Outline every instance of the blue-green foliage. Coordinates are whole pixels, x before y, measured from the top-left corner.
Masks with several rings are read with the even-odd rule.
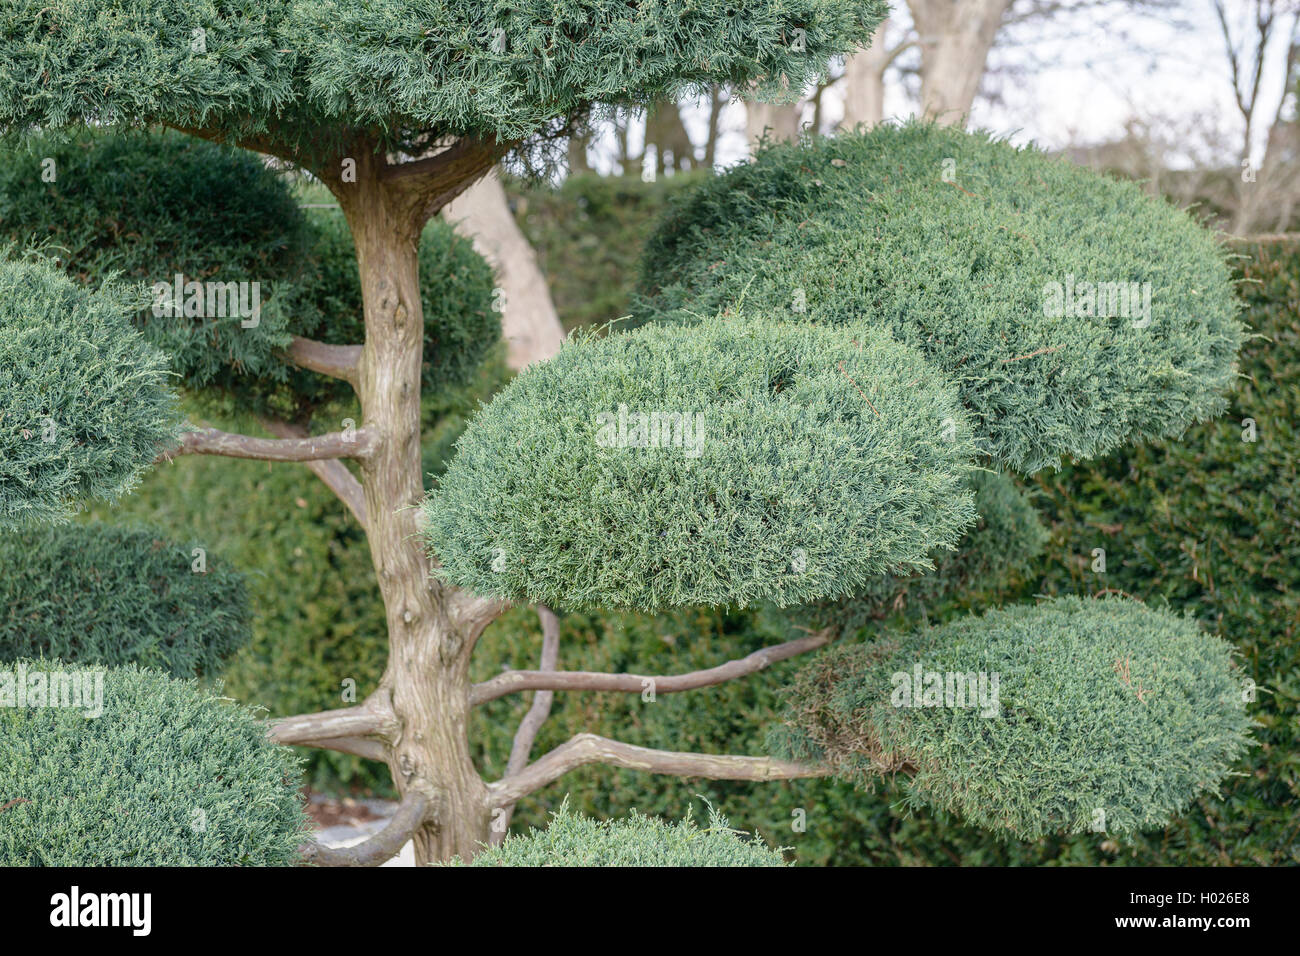
[[[968,822],[1002,835],[1031,840],[1053,832],[1080,833],[1099,825],[1107,832],[1125,833],[1162,826],[1204,792],[1215,791],[1249,743],[1245,679],[1232,660],[1231,644],[1206,634],[1192,620],[1127,599],[1062,598],[990,612],[880,643],[836,646],[801,669],[790,690],[784,723],[773,727],[768,744],[783,757],[826,764],[838,776],[866,785],[881,771],[902,769],[912,775],[906,789],[909,804],[955,812]],[[955,706],[945,682],[931,700],[930,674],[998,677],[993,706]],[[923,696],[912,691],[917,666],[921,668]]]
[[[157,531],[90,524],[22,529],[0,537],[0,660],[45,656],[81,664],[116,665],[135,663],[185,678],[217,674],[224,660],[247,643],[251,633],[251,612],[243,577],[218,556],[196,541],[177,545]],[[199,559],[205,571],[193,570]]]
[[[271,743],[264,723],[251,710],[231,705],[190,683],[134,666],[102,670],[102,715],[87,717],[95,708],[35,706],[18,706],[15,682],[22,666],[30,689],[36,672],[51,675],[94,675],[97,669],[47,660],[0,663],[0,695],[5,694],[6,679],[15,700],[0,707],[0,806],[10,805],[0,815],[0,866],[93,866],[292,865],[308,828],[297,786],[298,759],[290,749]]]
[[[1232,382],[1242,330],[1223,252],[1213,236],[1169,203],[1147,196],[1136,184],[1104,178],[1071,163],[960,130],[914,123],[806,143],[775,145],[750,163],[707,181],[672,208],[648,243],[643,265],[641,317],[696,322],[743,297],[747,309],[779,310],[785,317],[829,324],[869,322],[919,348],[959,386],[983,447],[999,462],[1028,473],[1058,463],[1062,455],[1089,458],[1135,440],[1174,435],[1224,409],[1222,394]],[[1139,294],[1126,307],[1123,299],[1093,300],[1093,314],[1056,314],[1051,286],[1086,283],[1137,283]],[[1145,314],[1142,287],[1149,282],[1150,312]]]
[[[240,315],[181,317],[153,314],[152,302],[132,314],[146,339],[163,350],[185,387],[204,396],[207,411],[267,414],[302,423],[325,406],[352,400],[348,383],[300,369],[281,354],[294,334],[330,344],[360,344],[364,338],[361,288],[350,230],[338,209],[301,209],[288,181],[255,154],[178,134],[143,130],[81,130],[73,134],[39,134],[24,138],[11,161],[0,165],[0,238],[20,244],[46,242],[69,275],[93,288],[114,272],[149,286],[183,275],[186,281],[258,281],[262,304],[257,324],[246,328]],[[432,392],[465,385],[500,339],[500,317],[492,309],[492,269],[449,224],[435,219],[425,227],[418,254],[425,325],[424,389]],[[55,182],[41,179],[43,160],[54,160]]]
[[[112,500],[130,490],[163,448],[174,444],[181,425],[161,355],[130,327],[129,318],[141,301],[137,291],[111,280],[92,293],[73,283],[45,261],[5,261],[0,248],[0,529],[27,523],[65,520],[77,503],[91,497]]]
[[[768,600],[782,606],[848,593],[879,573],[927,568],[932,549],[952,546],[975,517],[966,480],[973,447],[954,391],[916,353],[879,331],[734,320],[695,330],[660,327],[568,344],[554,359],[521,372],[470,424],[448,469],[425,506],[428,540],[448,580],[474,592],[556,605],[655,608]],[[649,425],[650,447],[635,447],[638,414],[677,414],[688,426],[668,434]]]
[[[673,825],[633,811],[627,819],[599,821],[569,811],[566,800],[554,814],[545,829],[534,829],[527,835],[510,835],[501,846],[484,850],[473,859],[469,866],[668,867],[776,867],[786,865],[780,852],[767,846],[759,837],[750,838],[730,828],[726,819],[710,805],[708,827],[700,828],[692,818],[689,808],[685,819]],[[451,865],[465,865],[457,858]]]
[[[412,0],[295,2],[291,0],[53,0],[11,0],[0,12],[0,127],[58,126],[93,118],[98,121],[140,120],[225,129],[237,136],[260,134],[301,154],[337,151],[355,129],[382,130],[391,144],[414,144],[418,132],[483,133],[507,142],[532,135],[556,119],[597,103],[647,102],[673,96],[684,88],[762,80],[764,90],[790,96],[823,71],[829,58],[865,43],[888,9],[882,0],[806,0],[793,6],[784,0],[669,0],[651,5],[612,0],[497,0],[452,3]]]

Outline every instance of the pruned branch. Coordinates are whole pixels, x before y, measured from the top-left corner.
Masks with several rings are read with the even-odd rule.
[[[360,705],[309,714],[298,715],[282,719],[270,727],[270,736],[279,744],[320,746],[322,741],[381,735],[391,731],[395,720],[389,701],[373,695]]]
[[[831,630],[823,630],[809,636],[758,650],[746,656],[711,668],[671,676],[652,676],[574,671],[507,671],[485,682],[474,685],[471,691],[471,705],[477,705],[514,692],[529,690],[584,690],[640,693],[650,687],[656,693],[673,693],[714,685],[757,672],[773,664],[827,645],[833,639]]]
[[[292,439],[265,439],[208,428],[182,432],[180,445],[163,453],[158,460],[167,460],[185,454],[212,455],[269,461],[296,462],[343,458],[365,459],[375,446],[375,436],[364,427],[352,432],[337,432]]]
[[[363,737],[320,738],[302,744],[319,749],[328,749],[357,756],[377,762],[386,762],[388,754],[386,746],[380,741]]]
[[[361,484],[343,462],[337,459],[321,459],[303,462],[348,508],[363,529],[367,527],[367,512],[363,488]],[[267,418],[262,420],[263,427],[279,438],[306,438],[306,429],[280,420]]]
[[[550,784],[571,770],[593,763],[674,776],[732,780],[769,781],[829,776],[829,768],[800,764],[769,757],[718,755],[664,751],[627,744],[584,732],[559,746],[520,772],[488,785],[488,810],[508,805]]]
[[[431,801],[422,793],[413,790],[404,796],[398,808],[385,827],[368,840],[351,847],[330,848],[313,841],[300,849],[303,863],[321,866],[378,866],[396,856],[430,815]]]
[[[553,703],[553,691],[541,690],[536,693],[529,709],[519,726],[514,738],[506,770],[506,776],[517,774],[525,769],[539,730],[548,717]],[[558,616],[548,607],[539,604],[537,612],[543,631],[543,638],[540,665],[541,672],[554,672],[558,663],[560,629]],[[499,845],[507,834],[514,806],[504,807],[504,821],[495,821],[491,839],[492,845]]]
[[[301,337],[295,336],[287,351],[288,358],[299,367],[349,382],[355,387],[358,380],[358,368],[363,348],[359,345],[332,345]]]

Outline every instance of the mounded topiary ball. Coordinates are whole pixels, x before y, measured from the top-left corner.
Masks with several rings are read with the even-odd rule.
[[[554,359],[526,369],[485,406],[458,442],[456,456],[425,505],[428,541],[446,580],[484,595],[569,607],[600,606],[645,609],[767,600],[782,606],[851,592],[871,577],[892,570],[927,567],[931,550],[955,543],[975,517],[966,481],[974,448],[953,387],[918,354],[881,331],[731,320],[697,329],[659,327],[567,344]]]
[[[111,281],[92,292],[72,282],[47,262],[33,261],[0,261],[0,529],[24,523],[65,520],[79,502],[89,498],[114,500],[131,489],[163,448],[175,446],[181,425],[163,356],[130,327],[129,317],[140,304],[137,291]]]
[[[1165,200],[1146,195],[1139,185],[1101,176],[1067,161],[959,129],[912,123],[798,145],[784,143],[701,185],[676,203],[647,244],[640,286],[642,319],[701,321],[743,298],[746,309],[773,309],[787,318],[829,324],[868,321],[920,349],[959,384],[982,447],[1000,463],[1028,473],[1058,464],[1062,456],[1089,458],[1138,439],[1169,436],[1222,411],[1243,332],[1224,251],[1215,237]]]
[[[784,722],[769,733],[770,749],[785,758],[827,764],[837,776],[866,785],[881,771],[903,770],[913,774],[907,786],[910,803],[956,813],[969,823],[1004,835],[1032,841],[1048,833],[1075,833],[1098,828],[1121,833],[1157,827],[1181,812],[1201,793],[1215,790],[1249,743],[1244,680],[1233,662],[1231,645],[1202,631],[1194,621],[1123,598],[1089,599],[1068,597],[990,612],[879,644],[839,646],[821,654],[799,672],[790,690]],[[952,675],[984,675],[986,696],[962,707]]]
[[[298,788],[299,759],[291,749],[271,743],[264,723],[252,710],[227,703],[191,683],[132,666],[105,670],[50,661],[0,662],[0,795],[7,804],[0,827],[0,866],[99,866],[288,865],[295,862],[309,829]],[[92,706],[35,706],[34,686],[54,687],[50,674],[77,678],[64,699],[80,704],[84,690]],[[17,678],[27,681],[26,700],[17,700]],[[97,696],[103,713],[93,715]]]
[[[242,576],[210,550],[195,556],[196,543],[172,543],[158,531],[93,524],[22,529],[0,537],[0,660],[45,656],[75,663],[113,666],[132,663],[161,669],[179,678],[218,674],[224,661],[247,643],[251,636],[251,610]]]
[[[672,824],[634,812],[627,819],[599,821],[569,811],[566,800],[545,829],[508,837],[501,846],[486,849],[466,865],[456,858],[450,865],[488,866],[637,867],[776,867],[787,865],[780,851],[767,846],[758,836],[750,837],[729,828],[727,820],[710,806],[708,828],[700,828],[687,813],[685,820]]]

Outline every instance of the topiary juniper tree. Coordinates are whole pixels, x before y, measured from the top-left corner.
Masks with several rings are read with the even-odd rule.
[[[1132,189],[984,139],[919,127],[777,152],[706,185],[650,245],[644,311],[654,327],[569,343],[553,361],[523,372],[479,414],[436,492],[425,502],[420,463],[420,395],[428,354],[417,248],[426,221],[510,151],[528,151],[594,104],[647,102],[698,84],[760,82],[767,90],[798,89],[833,55],[865,42],[885,11],[879,2],[574,4],[181,3],[176,0],[19,0],[0,13],[0,127],[20,132],[79,124],[150,124],[267,154],[313,173],[338,199],[355,245],[365,340],[349,343],[216,323],[213,341],[231,341],[220,377],[257,376],[234,356],[252,353],[352,385],[363,414],[357,430],[269,439],[178,426],[157,354],[126,321],[139,304],[119,282],[85,291],[38,262],[0,266],[4,327],[23,336],[1,394],[15,409],[69,423],[74,440],[54,451],[0,432],[6,453],[0,496],[6,522],[59,516],[75,499],[124,493],[171,438],[182,452],[301,462],[356,461],[327,479],[365,526],[386,610],[391,659],[381,684],[362,705],[282,720],[272,730],[278,742],[333,748],[387,762],[403,802],[390,827],[369,843],[345,852],[308,851],[316,862],[379,863],[413,836],[418,862],[473,856],[518,800],[586,762],[672,774],[753,780],[905,769],[916,774],[918,800],[935,799],[1008,833],[1081,829],[1102,809],[1122,828],[1150,825],[1218,782],[1243,745],[1245,720],[1227,647],[1158,611],[1136,613],[1127,601],[1048,606],[838,652],[843,666],[814,665],[791,691],[789,715],[770,735],[777,757],[665,753],[584,734],[529,764],[542,697],[521,726],[505,778],[487,784],[473,767],[465,731],[471,706],[520,690],[678,691],[719,682],[831,643],[835,625],[707,671],[666,678],[556,671],[558,631],[547,609],[542,667],[470,686],[467,666],[478,637],[511,601],[646,608],[757,602],[823,612],[870,590],[873,580],[923,571],[975,522],[974,462],[1036,470],[1066,454],[1093,455],[1128,440],[1171,433],[1218,411],[1241,334],[1220,251],[1189,219]],[[927,654],[947,672],[1005,671],[1006,720],[994,734],[924,710],[881,711],[882,677],[910,671]],[[1150,323],[1077,312],[1045,321],[1035,290],[1065,277],[1157,285]]]

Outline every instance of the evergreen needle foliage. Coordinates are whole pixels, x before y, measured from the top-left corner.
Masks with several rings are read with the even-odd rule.
[[[425,506],[428,540],[447,580],[481,594],[556,605],[655,608],[768,600],[782,606],[847,593],[884,571],[927,568],[932,549],[952,546],[975,517],[966,480],[973,448],[954,390],[915,352],[878,330],[732,320],[696,330],[659,327],[568,344],[554,359],[523,371],[483,409],[457,444],[457,454]],[[654,434],[658,447],[636,447],[635,415],[677,413],[694,434]],[[626,436],[617,420],[625,412]]]
[[[911,123],[806,143],[771,146],[757,160],[707,181],[675,205],[647,244],[641,284],[641,317],[695,322],[736,301],[816,323],[868,322],[919,348],[958,384],[983,446],[998,462],[1028,473],[1058,463],[1063,455],[1090,458],[1134,440],[1179,435],[1189,424],[1221,413],[1243,334],[1224,253],[1213,236],[1167,202],[1147,196],[1137,184],[1105,178],[1069,162],[954,128]],[[1094,295],[1093,314],[1053,314],[1052,283],[1066,285],[1137,283],[1136,301]],[[1144,285],[1151,291],[1149,316],[1141,315]],[[1086,313],[1086,300],[1070,303]]]
[[[102,671],[102,715],[90,718],[82,707],[0,705],[0,806],[19,799],[0,816],[0,866],[96,866],[291,865],[309,829],[297,788],[299,761],[291,749],[271,743],[264,723],[250,710],[229,704],[194,685],[135,665]],[[33,673],[94,674],[96,669],[47,660],[0,664],[0,696],[22,663],[30,684]]]
[[[485,2],[248,0],[234,4],[169,0],[10,0],[0,13],[0,127],[61,126],[89,120],[105,123],[140,120],[190,128],[202,123],[240,136],[265,134],[301,155],[333,151],[356,129],[383,130],[391,146],[412,145],[426,129],[448,134],[480,133],[507,142],[528,137],[592,103],[646,103],[718,83],[738,86],[761,79],[761,92],[792,97],[823,72],[829,59],[866,43],[888,10],[883,0],[806,0],[793,6],[784,0],[669,0],[651,5],[613,0],[491,0]]]
[[[726,819],[710,805],[708,828],[700,828],[692,818],[689,808],[685,819],[673,825],[633,811],[627,819],[599,821],[571,812],[565,800],[544,830],[533,829],[528,835],[510,835],[501,846],[486,849],[472,860],[469,866],[652,867],[775,867],[787,865],[780,852],[770,848],[757,836],[750,838],[730,828]],[[450,865],[466,865],[456,858]]]
[[[1107,832],[1125,833],[1161,826],[1204,792],[1214,792],[1249,742],[1243,677],[1232,660],[1231,644],[1202,632],[1195,621],[1127,599],[1063,597],[1036,605],[996,610],[878,644],[842,645],[820,655],[799,672],[790,689],[784,721],[769,734],[769,744],[781,757],[828,764],[838,776],[867,786],[881,770],[905,769],[913,773],[906,789],[908,803],[955,812],[968,822],[1000,834],[1033,841],[1049,833],[1079,833],[1100,825]],[[999,675],[997,715],[983,717],[981,708],[935,704],[898,706],[899,674],[910,684],[917,664],[926,673]]]
[[[167,541],[159,531],[92,524],[23,529],[0,538],[0,660],[45,656],[81,664],[116,665],[135,663],[186,678],[218,673],[224,660],[245,645],[251,637],[251,610],[242,576],[214,554],[204,549],[205,572],[193,571],[195,543],[178,544]]]
[[[130,490],[163,448],[174,444],[180,428],[174,395],[167,381],[164,358],[130,326],[129,317],[141,303],[138,291],[111,279],[93,293],[75,284],[45,261],[5,261],[0,249],[0,529],[24,523],[66,520],[76,503],[89,497],[113,500]]]

